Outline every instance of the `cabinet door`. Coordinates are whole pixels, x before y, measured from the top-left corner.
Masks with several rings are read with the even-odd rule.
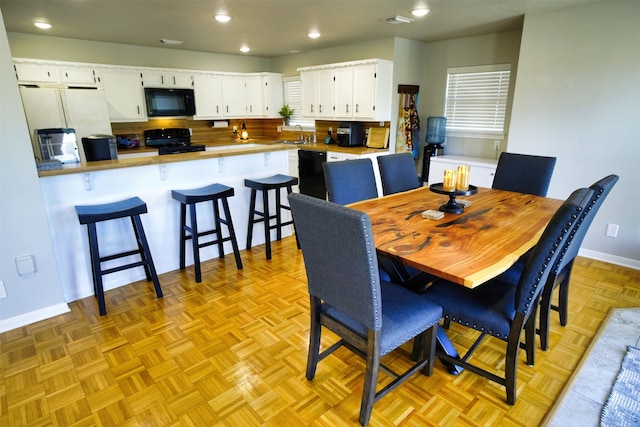
[[[142,84],[142,75],[138,71],[130,70],[105,69],[100,72],[109,110],[110,117],[112,122],[146,121],[147,119]]]
[[[71,67],[59,67],[58,72],[60,82],[70,85],[94,86],[99,82],[94,67]]]
[[[375,117],[376,81],[376,67],[373,63],[354,67],[353,73],[353,114],[354,118],[368,118],[372,119]]]
[[[283,97],[283,83],[281,74],[270,74],[262,76],[263,109],[263,115],[268,118],[281,118],[279,111],[284,104]]]
[[[221,85],[221,79],[219,75],[197,74],[194,77],[194,92],[196,111],[194,119],[222,118],[223,114],[222,94]]]
[[[329,118],[334,117],[334,73],[332,69],[317,70],[317,93],[316,97],[317,101],[317,112],[316,117]]]
[[[232,76],[222,76],[222,97],[224,104],[223,113],[225,117],[246,117],[246,92],[244,76],[238,75]]]
[[[301,78],[302,100],[302,115],[306,117],[315,117],[317,113],[316,99],[317,89],[317,71],[304,71],[300,73]]]
[[[54,83],[58,81],[57,69],[56,66],[47,64],[35,64],[17,63],[14,65],[19,83],[20,82],[43,82]]]
[[[469,176],[470,184],[480,187],[491,188],[492,186],[496,168],[494,167],[483,167],[475,165],[470,166],[470,171]]]
[[[176,72],[167,74],[167,78],[170,87],[190,89],[193,88],[194,83],[193,82],[193,75],[190,73],[185,73]]]
[[[161,87],[174,88],[193,88],[193,77],[190,73],[186,73],[149,70],[142,70],[142,76],[143,86],[148,87],[163,88]]]
[[[49,88],[21,87],[20,89],[24,109],[30,134],[35,157],[40,160],[41,156],[40,148],[36,132],[37,129],[57,128],[67,128],[58,89]]]
[[[353,117],[353,67],[341,67],[334,70],[335,84],[334,88],[335,100],[335,118],[349,118]]]
[[[429,164],[429,169],[428,184],[430,185],[435,183],[439,183],[443,181],[443,175],[445,169],[454,169],[457,167],[457,163],[449,163],[444,161],[440,161],[433,157],[432,157]],[[472,174],[469,175],[472,176]]]
[[[250,117],[259,117],[264,114],[262,106],[263,106],[262,76],[256,75],[254,76],[247,76],[245,80],[246,100],[246,115]]]

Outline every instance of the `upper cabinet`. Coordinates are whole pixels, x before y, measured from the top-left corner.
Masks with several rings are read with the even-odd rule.
[[[143,86],[148,87],[161,88],[165,87],[170,88],[185,88],[189,89],[193,88],[193,73],[172,71],[156,70],[144,70],[142,73]]]
[[[36,85],[45,84],[61,84],[69,86],[79,86],[96,87],[100,85],[100,80],[96,68],[88,64],[79,64],[71,63],[63,65],[58,65],[46,62],[33,60],[16,60],[14,66],[18,81],[24,84],[32,84]]]
[[[393,64],[389,61],[378,59],[331,64],[314,67],[299,68],[302,83],[303,115],[314,118],[333,118],[353,120],[364,120],[387,121],[391,119],[391,104]]]
[[[134,69],[104,68],[100,73],[108,104],[110,117],[112,122],[138,122],[147,120],[146,109],[142,84],[142,73]]]
[[[217,119],[223,117],[223,104],[222,95],[221,76],[217,74],[205,73],[198,73],[193,75],[194,87],[194,94],[196,110],[196,114],[193,119]]]

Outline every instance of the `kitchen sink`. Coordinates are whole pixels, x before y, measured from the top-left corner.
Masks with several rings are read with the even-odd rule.
[[[280,141],[280,143],[290,145],[303,145],[307,144],[303,141],[297,141],[282,140],[284,141]]]

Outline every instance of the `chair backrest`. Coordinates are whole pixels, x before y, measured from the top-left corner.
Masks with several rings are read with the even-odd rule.
[[[381,299],[378,266],[370,219],[366,213],[347,208],[341,205],[301,194],[291,193],[289,199],[297,235],[303,255],[307,276],[309,293],[351,317],[362,325],[373,330],[381,329]]]
[[[550,157],[520,154],[503,152],[500,156],[497,166],[492,188],[542,196],[546,196],[556,161],[556,157]]]
[[[412,154],[408,152],[393,154],[376,157],[379,167],[383,193],[385,195],[401,192],[418,188],[420,184],[416,169],[416,165]]]
[[[569,237],[565,245],[563,257],[556,261],[554,272],[559,272],[570,262],[576,257],[578,253],[583,240],[590,226],[600,207],[611,190],[620,177],[613,174],[603,178],[590,186],[589,188],[593,190],[593,194],[591,199],[585,208],[576,225]]]
[[[333,162],[327,162],[323,163],[323,167],[327,192],[329,201],[343,205],[377,197],[378,195],[372,161],[368,158]]]
[[[531,252],[518,283],[516,291],[516,311],[527,316],[535,304],[560,253],[562,248],[577,222],[582,212],[591,200],[593,189],[582,188],[575,191],[565,201],[555,213],[548,224],[538,242]]]

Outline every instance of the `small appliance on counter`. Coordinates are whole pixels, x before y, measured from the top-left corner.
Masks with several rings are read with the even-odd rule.
[[[118,158],[117,145],[117,140],[115,135],[108,135],[97,134],[91,135],[82,138],[82,142],[86,160],[88,162],[92,161],[111,160],[115,160]]]
[[[358,146],[362,146],[363,144],[362,124],[357,122],[351,122],[349,123],[342,123],[338,125],[337,132],[337,145],[345,147]]]
[[[442,145],[445,141],[446,117],[433,116],[427,118],[427,129],[426,134],[422,168],[422,181],[427,182],[428,180],[430,163],[431,157],[434,157],[443,155],[444,149]]]
[[[79,163],[80,161],[75,130],[71,128],[51,128],[47,129],[41,129],[37,130],[37,135],[41,153],[41,162],[58,161],[64,164],[75,163]]]
[[[158,154],[160,155],[182,153],[190,152],[205,151],[205,145],[191,145],[190,137],[191,135],[190,129],[186,128],[166,128],[162,129],[154,129],[144,131],[144,139],[146,147],[154,147],[158,149]]]

